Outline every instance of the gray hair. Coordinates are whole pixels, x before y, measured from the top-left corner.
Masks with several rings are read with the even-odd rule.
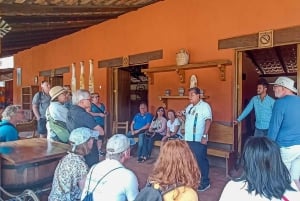
[[[122,157],[124,154],[124,152],[128,151],[126,150],[120,153],[116,153],[114,154],[107,152],[106,155],[106,159],[113,159],[119,161],[120,161]]]
[[[72,97],[72,101],[73,105],[78,105],[78,104],[81,100],[89,98],[90,94],[91,93],[87,90],[83,89],[80,89],[78,90],[74,93]]]
[[[2,115],[2,119],[5,120],[10,121],[12,116],[14,116],[20,109],[21,111],[21,107],[16,105],[9,105],[11,106],[7,106],[3,112]]]

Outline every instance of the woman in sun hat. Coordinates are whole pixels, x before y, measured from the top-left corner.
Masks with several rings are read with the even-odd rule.
[[[49,122],[50,117],[56,121],[60,121],[58,122],[67,129],[66,124],[67,114],[68,110],[65,106],[64,104],[66,101],[66,92],[67,92],[64,87],[59,86],[55,86],[50,89],[49,93],[51,97],[51,101],[49,106],[46,112],[47,123],[46,126],[48,133],[48,134],[47,138],[51,140],[67,143],[61,140],[56,132],[55,134],[54,128],[51,128],[51,126]]]
[[[80,199],[81,194],[85,179],[87,173],[89,169],[85,161],[84,156],[88,154],[92,148],[93,142],[92,138],[98,137],[98,133],[88,128],[81,127],[73,130],[70,135],[69,140],[71,147],[70,151],[59,163],[56,168],[52,185],[52,189],[49,196],[48,201],[72,201]]]

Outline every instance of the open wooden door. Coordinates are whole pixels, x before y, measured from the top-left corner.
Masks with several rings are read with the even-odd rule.
[[[122,70],[119,69],[121,68],[114,68],[113,73],[113,109],[112,111],[114,112],[113,117],[113,121],[131,121],[130,116],[130,72]]]

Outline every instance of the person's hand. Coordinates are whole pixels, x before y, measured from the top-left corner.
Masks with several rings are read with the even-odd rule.
[[[201,145],[202,144],[206,145],[208,141],[208,138],[206,138],[202,137],[201,141]]]
[[[233,125],[237,125],[238,123],[237,119],[236,121],[235,119],[233,122]]]

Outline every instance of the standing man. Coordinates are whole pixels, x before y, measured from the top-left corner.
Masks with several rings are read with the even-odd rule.
[[[256,120],[255,123],[255,129],[254,136],[265,136],[267,135],[273,107],[275,100],[267,94],[268,84],[268,83],[264,78],[260,78],[257,84],[257,95],[253,97],[252,98],[246,107],[237,119],[237,120],[233,121],[234,125],[235,124],[242,121],[254,108]]]
[[[127,135],[127,137],[131,138],[138,137],[138,148],[137,152],[138,158],[138,162],[142,161],[142,157],[141,159],[142,154],[142,150],[144,139],[144,134],[146,130],[148,130],[152,121],[153,117],[151,113],[147,112],[147,105],[145,102],[141,102],[139,106],[139,110],[140,112],[135,115],[131,123],[130,130]],[[135,143],[134,139],[129,139],[131,140],[131,144],[135,144]]]
[[[185,140],[189,145],[190,148],[194,154],[201,172],[201,182],[198,188],[198,191],[205,191],[210,188],[209,169],[209,162],[207,158],[207,151],[208,133],[211,123],[212,119],[212,115],[211,108],[208,103],[204,102],[201,98],[201,91],[198,87],[194,87],[189,89],[189,99],[192,104],[188,105],[184,112],[178,112],[181,116],[185,114],[185,136],[184,134]]]
[[[293,180],[299,181],[300,177],[300,122],[299,124],[300,114],[299,110],[300,106],[300,97],[295,95],[297,93],[297,89],[294,86],[294,81],[287,77],[278,77],[275,82],[273,87],[275,97],[279,98],[275,102],[268,133],[268,137],[275,141],[279,145],[283,161],[287,167],[290,173]]]
[[[50,88],[50,84],[46,81],[42,81],[41,86],[42,91],[37,92],[34,96],[32,102],[32,109],[35,116],[37,120],[37,130],[41,138],[45,138],[47,137],[46,120],[46,115],[45,117],[46,111],[47,109],[50,104],[50,102],[51,98],[49,94]]]
[[[104,132],[103,128],[99,125],[97,123],[94,119],[94,118],[91,114],[86,111],[89,110],[91,106],[91,98],[90,93],[88,90],[80,89],[73,94],[72,100],[73,104],[68,112],[66,124],[68,129],[70,132],[75,129],[80,127],[84,127],[89,128],[93,130],[98,131],[100,139],[101,138],[100,136],[104,136]],[[88,155],[85,156],[86,162],[88,165],[90,167],[95,164],[99,162],[99,152],[101,148],[101,142],[95,141],[94,142],[93,147],[91,151]]]

